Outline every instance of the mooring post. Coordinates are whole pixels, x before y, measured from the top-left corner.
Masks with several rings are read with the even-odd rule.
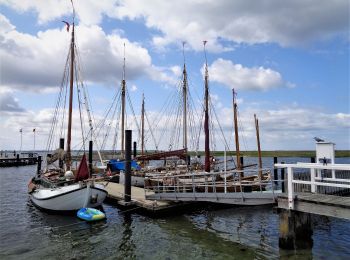
[[[16,156],[17,167],[18,166],[20,162],[19,155],[18,153]]]
[[[130,130],[125,130],[125,173],[124,192],[124,201],[126,202],[130,202],[131,200],[131,159],[132,139],[132,131]]]
[[[296,211],[286,210],[282,210],[279,214],[279,219],[280,223],[279,228],[279,247],[282,249],[292,250],[299,249],[311,249],[313,245],[312,234],[313,232],[311,222],[311,216],[309,213],[305,213]]]
[[[89,165],[90,177],[92,177],[93,171],[93,162],[92,164],[93,158],[93,142],[91,139],[89,142]]]
[[[37,169],[37,176],[40,176],[41,168],[42,156],[38,156],[38,157],[37,161],[38,159],[37,164],[38,162]]]
[[[315,157],[311,157],[310,159],[311,163],[315,163]]]
[[[133,142],[133,158],[135,159],[137,155],[137,142]]]
[[[244,160],[243,156],[240,156],[240,167],[242,168],[238,169],[242,171],[240,173],[241,177],[244,177],[244,171],[243,173],[244,165]]]
[[[281,185],[282,193],[286,192],[285,191],[285,168],[281,168]],[[281,164],[284,164],[284,162],[281,162]]]
[[[276,168],[274,168],[274,185],[277,186],[278,184],[278,169]],[[278,159],[277,157],[273,157],[273,161],[275,165],[276,164],[278,163]]]
[[[60,138],[59,148],[63,150],[64,150],[64,138]],[[59,168],[63,169],[63,165],[64,161],[63,163],[63,157],[62,159],[60,155],[59,162]]]

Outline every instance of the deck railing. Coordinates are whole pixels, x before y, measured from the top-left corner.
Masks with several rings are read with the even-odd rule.
[[[294,209],[294,202],[296,193],[301,192],[306,193],[304,192],[335,195],[342,196],[350,194],[350,164],[331,164],[309,163],[298,163],[294,164],[274,164],[276,168],[287,168],[287,183],[288,205],[289,209]]]
[[[147,190],[151,190],[157,193],[177,193],[181,192],[204,193],[220,193],[243,192],[259,191],[262,192],[268,189],[272,192],[275,190],[274,183],[271,179],[271,169],[250,169],[248,170],[237,170],[214,172],[192,172],[184,174],[171,173],[163,174],[154,174],[146,176],[152,184],[144,187]],[[266,178],[260,179],[258,176],[260,171],[263,176],[269,176]],[[248,180],[249,176],[255,176]],[[146,180],[144,184],[148,184]]]

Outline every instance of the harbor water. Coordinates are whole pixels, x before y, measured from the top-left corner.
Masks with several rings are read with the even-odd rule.
[[[272,207],[239,207],[219,208],[209,205],[181,214],[175,212],[167,216],[153,218],[130,211],[126,211],[106,202],[103,206],[107,219],[101,222],[89,223],[79,220],[75,215],[69,216],[48,214],[39,210],[32,205],[27,194],[27,184],[30,178],[35,174],[36,166],[0,168],[0,259],[281,259],[297,258],[302,259],[350,259],[350,221],[340,219],[317,216],[311,216],[313,231],[313,246],[309,249],[293,251],[280,250],[278,245],[279,233],[279,217]],[[282,158],[284,162],[310,161],[306,158]],[[264,167],[272,167],[273,162],[272,158],[264,158]],[[350,163],[350,158],[337,158],[336,163]],[[256,158],[250,158],[247,162],[256,160]]]

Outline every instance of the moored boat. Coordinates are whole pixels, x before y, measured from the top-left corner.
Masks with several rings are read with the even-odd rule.
[[[74,38],[74,6],[73,9],[73,22],[71,28],[71,35],[70,48],[64,73],[64,78],[69,79],[69,85],[63,86],[63,81],[59,93],[55,111],[53,117],[52,124],[48,140],[48,152],[56,132],[60,132],[60,147],[53,154],[48,153],[46,169],[41,172],[41,157],[38,163],[38,170],[36,176],[29,181],[28,188],[30,198],[34,205],[43,210],[63,212],[68,211],[74,211],[84,207],[96,207],[101,206],[107,194],[103,185],[96,183],[92,176],[92,141],[89,142],[89,155],[90,171],[88,166],[86,156],[84,151],[80,164],[76,170],[73,166],[71,146],[73,114],[72,116],[74,87],[80,91],[84,92],[83,84],[78,85],[78,83],[74,84],[78,73],[75,73],[75,69],[80,67],[76,65],[75,54],[77,50]],[[62,93],[69,93],[68,99],[69,107],[67,111],[65,101],[67,100],[62,101]],[[85,145],[87,138],[84,134],[83,124],[81,122],[83,141],[83,146],[81,150],[85,151]],[[92,138],[92,128],[90,110],[86,104],[91,135]],[[63,122],[60,124],[56,123],[59,118],[63,119],[68,118],[67,129],[65,129]],[[67,147],[64,151],[64,139],[62,135],[67,130]],[[70,28],[69,22],[65,22],[67,25],[67,32]],[[60,131],[55,130],[57,125],[61,126]],[[56,161],[60,161],[58,165],[54,165]],[[79,109],[83,105],[79,103]],[[79,96],[78,101],[81,102]],[[64,114],[68,111],[68,115]]]

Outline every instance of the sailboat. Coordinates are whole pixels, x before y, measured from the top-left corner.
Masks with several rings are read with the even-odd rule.
[[[159,176],[145,180],[145,183],[147,180],[147,187],[157,191],[161,185],[175,187],[175,184],[182,189],[193,192],[194,186],[197,192],[221,192],[225,191],[234,192],[260,190],[264,190],[266,185],[261,182],[266,182],[270,179],[270,174],[263,174],[263,171],[261,162],[260,143],[259,144],[259,175],[244,176],[244,172],[243,169],[248,166],[243,166],[240,161],[240,155],[238,135],[237,110],[237,103],[235,97],[235,93],[233,90],[233,97],[234,119],[237,163],[235,168],[233,169],[234,173],[231,170],[231,175],[226,175],[226,157],[225,160],[225,172],[221,171],[221,172],[213,167],[216,162],[210,154],[210,140],[209,113],[209,102],[210,98],[209,91],[209,77],[205,46],[207,42],[204,41],[205,66],[204,83],[204,102],[203,106],[204,114],[204,140],[205,156],[203,169],[198,170],[190,169],[191,173],[182,173],[178,171],[168,172],[165,177]],[[214,182],[215,180],[216,186],[214,187],[207,184]],[[258,124],[256,127],[258,135]]]
[[[43,171],[38,167],[37,175],[31,179],[28,185],[28,190],[32,203],[39,208],[45,210],[58,212],[75,211],[85,207],[97,207],[101,205],[106,197],[107,192],[102,184],[97,183],[91,178],[92,170],[92,166],[89,171],[85,152],[77,169],[73,169],[72,164],[71,139],[72,135],[73,86],[76,75],[74,74],[76,66],[75,55],[76,48],[74,38],[74,5],[73,8],[73,18],[70,47],[70,51],[68,55],[66,67],[70,61],[69,72],[69,105],[68,116],[67,139],[67,148],[64,152],[64,139],[60,138],[60,148],[53,154],[48,154],[47,159],[47,169]],[[56,110],[54,114],[52,129],[57,125],[57,117]],[[90,141],[89,151],[92,155],[92,141]],[[60,162],[58,167],[53,164],[57,160]],[[49,144],[51,139],[53,131],[50,131]],[[69,25],[66,21],[67,27],[67,31],[69,31]],[[66,109],[62,109],[62,114]],[[61,96],[57,99],[60,100]]]

